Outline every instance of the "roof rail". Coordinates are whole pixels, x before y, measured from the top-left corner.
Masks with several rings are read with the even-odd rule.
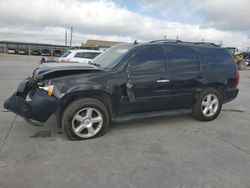
[[[182,42],[184,43],[198,45],[202,45],[215,46],[219,46],[217,47],[221,46],[214,43],[208,42]]]
[[[150,43],[155,43],[159,42],[168,43],[178,43],[187,44],[200,45],[215,46],[219,47],[221,46],[214,43],[208,42],[187,42],[179,40],[175,40],[167,39],[165,40],[156,40],[148,42]]]
[[[171,39],[167,39],[165,40],[155,40],[148,42],[151,43],[161,42],[165,42],[168,43],[166,42],[170,43],[174,43],[183,42],[180,40]]]

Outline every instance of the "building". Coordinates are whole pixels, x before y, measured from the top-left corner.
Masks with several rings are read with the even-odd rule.
[[[17,42],[13,41],[0,41],[0,53],[8,53],[8,50],[15,50],[15,51],[17,54],[19,50],[22,50],[26,52],[26,54],[32,54],[33,51],[37,51],[40,53],[43,51],[41,50],[46,50],[50,52],[50,54],[54,54],[55,51],[61,51],[61,53],[62,53],[71,47],[68,46],[60,45],[47,44],[39,43]]]
[[[89,39],[86,43],[82,43],[82,47],[81,45],[82,48],[91,49],[106,50],[104,49],[110,48],[110,47],[115,45],[118,44],[124,43],[125,42],[112,41],[96,40]]]

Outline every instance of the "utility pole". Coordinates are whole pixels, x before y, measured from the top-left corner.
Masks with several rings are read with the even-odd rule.
[[[178,41],[179,37],[177,34],[176,41]]]
[[[3,45],[4,51],[5,54],[6,52],[6,46],[5,41]]]
[[[65,46],[67,46],[67,30],[65,30]]]
[[[28,47],[28,54],[31,55],[31,49],[29,44]]]
[[[70,40],[70,46],[72,46],[72,39],[73,31],[73,27],[71,27],[71,31]]]
[[[167,36],[165,34],[164,38],[165,42],[167,40]]]

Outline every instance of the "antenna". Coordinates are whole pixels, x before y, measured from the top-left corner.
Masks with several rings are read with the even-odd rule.
[[[135,45],[139,44],[136,39],[133,44]]]

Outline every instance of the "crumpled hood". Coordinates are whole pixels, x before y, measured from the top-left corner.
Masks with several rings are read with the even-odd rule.
[[[96,71],[101,71],[102,69],[96,66],[88,64],[76,63],[43,63],[36,68],[33,73],[33,77],[39,80],[42,79],[44,79],[46,77],[57,77],[71,75],[73,74],[88,73]]]

